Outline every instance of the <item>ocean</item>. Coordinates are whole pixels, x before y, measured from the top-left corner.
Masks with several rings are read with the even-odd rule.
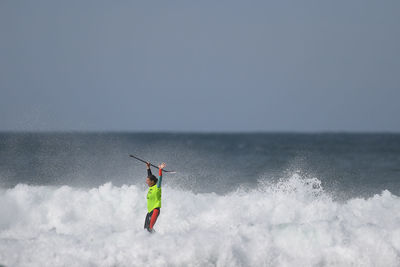
[[[400,266],[400,134],[304,133],[47,133],[20,133],[2,132],[0,136],[0,266],[185,266]],[[146,165],[129,157],[130,153],[156,164],[166,161],[168,170],[175,170],[174,174],[164,173],[162,189],[162,206],[160,216],[155,226],[156,233],[150,235],[143,228],[146,211]]]

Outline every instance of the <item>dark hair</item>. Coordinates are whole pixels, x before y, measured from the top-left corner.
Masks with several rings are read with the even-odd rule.
[[[157,176],[151,175],[147,177],[148,179],[149,177],[150,181],[154,182],[156,184],[158,181],[159,180],[155,177]]]

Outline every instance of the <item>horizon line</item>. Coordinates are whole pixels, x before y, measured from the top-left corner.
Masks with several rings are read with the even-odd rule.
[[[271,131],[263,130],[239,131],[231,131],[205,130],[201,131],[185,130],[174,131],[170,130],[0,130],[0,134],[205,134],[203,135],[212,134],[400,134],[400,131],[363,131],[341,130],[323,130],[307,131],[269,130]]]

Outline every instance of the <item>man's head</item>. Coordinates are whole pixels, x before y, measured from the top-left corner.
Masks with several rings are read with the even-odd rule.
[[[154,186],[158,181],[158,179],[153,175],[151,175],[146,178],[146,182],[149,187]]]

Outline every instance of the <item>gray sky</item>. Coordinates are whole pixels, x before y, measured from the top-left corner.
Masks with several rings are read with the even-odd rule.
[[[28,1],[0,0],[0,130],[57,130],[204,131],[400,131],[400,1],[348,1],[158,1]]]

